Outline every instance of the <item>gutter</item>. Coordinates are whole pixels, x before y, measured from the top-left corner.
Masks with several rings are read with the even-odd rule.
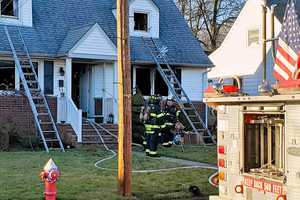
[[[198,64],[182,63],[168,63],[171,65],[186,67],[195,67],[210,68],[210,69],[216,66],[212,64]],[[137,64],[144,65],[148,65],[152,64],[155,65],[156,63],[149,61],[140,61],[137,60],[130,62],[135,65],[139,65]]]
[[[58,59],[63,59],[68,57],[67,54],[59,54],[61,55],[56,54],[52,54],[36,53],[32,53],[30,54],[31,58],[40,59],[47,59],[51,58]],[[211,69],[216,66],[213,64],[200,64],[182,63],[169,63],[170,65],[177,66],[185,67],[200,68],[198,67],[205,68],[209,68],[211,72]],[[133,64],[136,65],[153,65],[157,64],[155,62],[138,60],[135,60],[130,62]],[[0,51],[0,56],[7,57],[12,57],[12,53],[9,51]]]

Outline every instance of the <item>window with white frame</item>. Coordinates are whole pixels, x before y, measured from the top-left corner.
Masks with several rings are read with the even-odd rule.
[[[0,16],[9,17],[18,17],[18,0],[0,0],[1,7],[0,8]]]
[[[137,31],[143,31],[148,32],[149,30],[149,26],[148,28],[149,22],[148,24],[149,17],[147,13],[143,13],[135,12],[134,15],[134,30]]]
[[[248,29],[247,36],[247,43],[248,47],[254,44],[257,45],[259,44],[260,37],[260,33],[259,29],[250,29],[249,31]]]

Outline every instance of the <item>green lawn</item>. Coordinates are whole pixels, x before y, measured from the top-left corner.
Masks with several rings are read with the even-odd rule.
[[[43,186],[39,178],[39,174],[44,165],[51,156],[60,168],[62,173],[62,176],[58,183],[59,193],[58,200],[92,200],[97,199],[106,200],[123,199],[116,194],[116,172],[99,170],[93,166],[96,161],[109,155],[103,150],[72,150],[65,153],[54,153],[49,155],[43,152],[0,152],[0,200],[31,200],[42,199],[43,193]],[[149,199],[159,199],[163,200],[172,199],[191,199],[191,195],[188,191],[189,185],[195,185],[199,186],[206,196],[217,193],[216,189],[212,188],[207,181],[208,176],[213,173],[213,170],[196,169],[194,170],[180,170],[168,172],[149,174],[134,174],[133,179],[133,192],[136,199],[146,200]],[[145,158],[142,154],[134,154],[134,169],[146,169],[176,167],[177,164],[167,162],[156,159]],[[115,160],[105,162],[103,166],[112,168],[116,168],[116,164]]]
[[[193,146],[187,145],[183,147],[185,148],[183,153],[182,150],[180,146],[172,146],[172,148],[159,148],[159,153],[163,156],[165,156],[177,158],[189,160],[201,162],[217,164],[217,147],[215,146],[205,146],[207,147],[201,146]]]

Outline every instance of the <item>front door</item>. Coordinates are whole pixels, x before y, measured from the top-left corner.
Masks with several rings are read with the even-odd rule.
[[[83,114],[83,117],[87,117],[89,112],[89,97],[90,87],[89,81],[90,71],[90,67],[88,64],[74,63],[72,69],[73,78],[72,83],[72,98],[75,104],[78,108],[82,110]]]

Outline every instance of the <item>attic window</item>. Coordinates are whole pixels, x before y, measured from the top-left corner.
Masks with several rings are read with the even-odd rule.
[[[144,13],[134,13],[134,30],[137,31],[146,31],[147,33],[148,29],[148,14]]]
[[[248,30],[248,46],[250,46],[254,44],[258,45],[259,43],[259,29],[251,29],[253,30]]]
[[[1,8],[0,13],[1,16],[16,17],[18,17],[18,0],[0,0],[1,4]]]

